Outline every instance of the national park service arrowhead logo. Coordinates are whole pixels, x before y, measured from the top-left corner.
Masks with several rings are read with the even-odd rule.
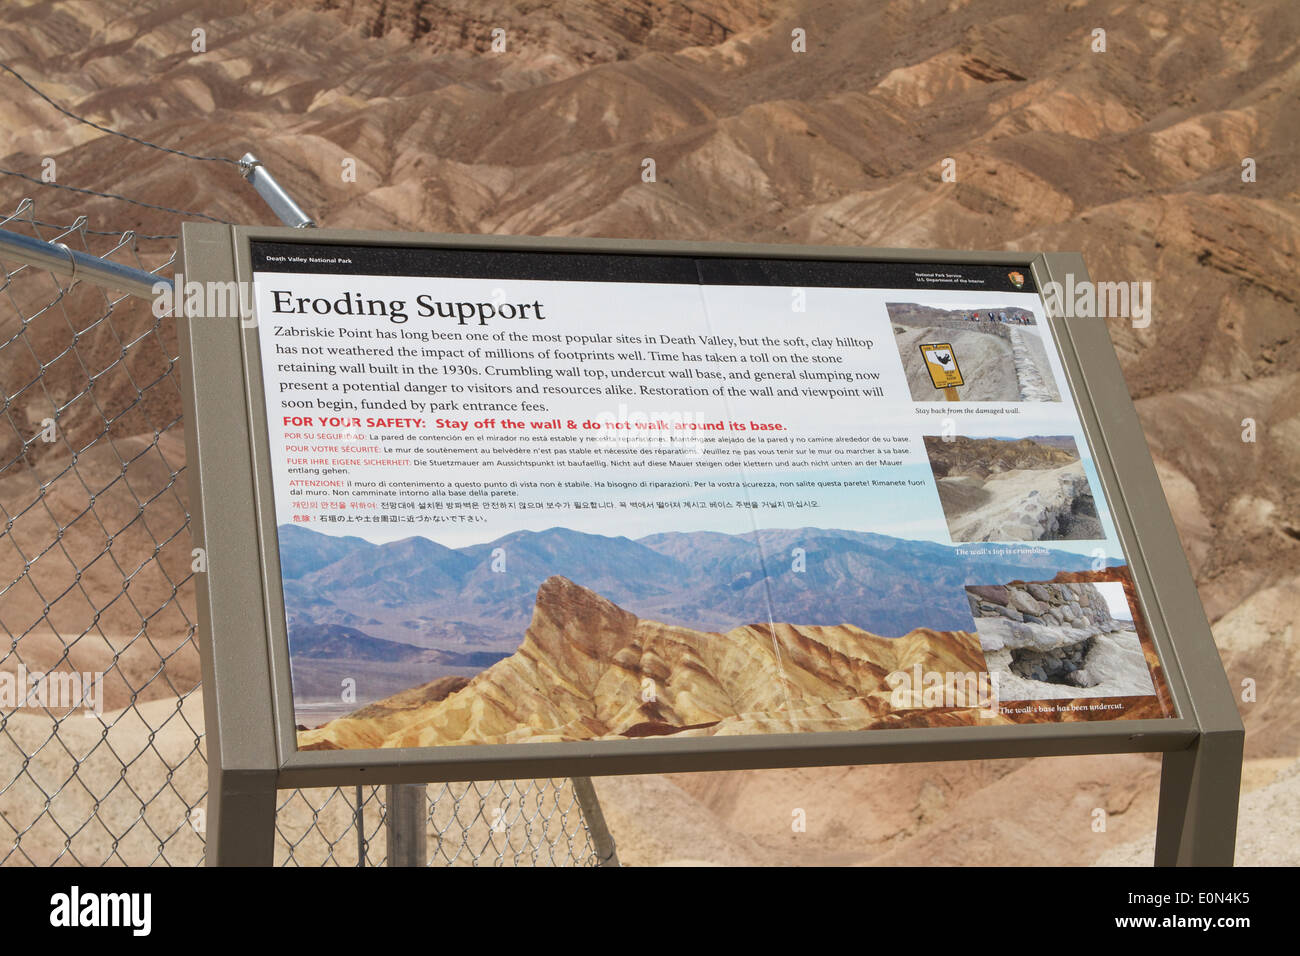
[[[1021,272],[1015,271],[1008,272],[1008,278],[1017,289],[1023,288],[1025,281],[1025,277]]]

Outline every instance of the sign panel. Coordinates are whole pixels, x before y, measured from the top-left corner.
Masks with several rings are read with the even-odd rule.
[[[299,240],[251,241],[255,320],[298,750],[381,749],[589,741],[633,749],[649,738],[689,738],[1174,717],[1174,707],[1093,454],[1033,278],[1006,265],[796,260],[328,244]]]
[[[936,389],[953,388],[964,384],[954,350],[949,343],[922,344],[920,348],[933,384]]]

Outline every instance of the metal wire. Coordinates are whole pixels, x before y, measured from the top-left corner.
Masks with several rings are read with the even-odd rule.
[[[425,832],[429,866],[597,866],[599,862],[593,837],[576,798],[571,781],[562,779],[429,785],[426,789]],[[384,866],[388,860],[384,787],[364,787],[284,791],[277,809],[275,860],[277,866]]]
[[[160,145],[101,125],[72,112],[55,101],[20,74],[8,64],[0,63],[0,68],[14,77],[28,89],[57,111],[79,123],[86,125],[105,133],[166,153],[199,161],[227,163],[238,167],[242,165],[240,161],[231,158],[198,154]]]
[[[22,179],[35,185],[124,202],[141,207],[228,225],[230,221],[192,211],[181,210],[150,203],[117,194],[70,186],[55,182],[46,182],[23,173],[0,167],[0,174]]]
[[[152,240],[175,239],[179,238],[178,234],[145,234],[137,233],[132,230],[121,231],[88,229],[83,226],[66,227],[43,220],[27,219],[33,225],[55,230],[66,230],[73,227],[78,231],[87,235],[104,236],[114,236],[121,237],[128,234],[139,240]]]
[[[95,673],[101,679],[103,712],[48,698],[36,704],[5,700],[0,683],[0,865],[195,865],[203,862],[207,773],[194,613],[194,558],[190,533],[175,329],[170,317],[154,317],[149,302],[0,258],[0,675]],[[594,865],[601,860],[571,780],[542,780],[428,786],[425,840],[431,865]],[[276,820],[276,863],[283,866],[382,866],[387,860],[384,787],[284,791]],[[0,227],[158,274],[171,271],[173,247],[133,234],[91,230],[83,216],[71,225],[51,228],[25,199],[12,214],[0,214]]]
[[[437,785],[429,788],[428,807],[429,865],[467,866],[481,865],[485,859],[498,865],[531,866],[599,865],[595,843],[569,779],[558,779]]]

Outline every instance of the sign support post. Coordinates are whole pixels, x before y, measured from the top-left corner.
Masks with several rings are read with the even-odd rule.
[[[1199,732],[1187,746],[1163,752],[1154,863],[1159,866],[1231,866],[1234,857],[1244,740],[1244,729],[1156,471],[1136,414],[1123,410],[1129,391],[1103,319],[1065,322],[1066,343],[1088,367],[1090,390],[1108,414],[1107,443],[1111,456],[1122,458],[1126,473],[1126,505],[1130,511],[1140,510],[1144,519],[1141,551],[1165,558],[1145,562],[1161,613],[1173,630],[1203,638],[1180,642],[1176,653],[1178,666],[1187,684]],[[1090,281],[1086,265],[1078,253],[1046,255],[1044,265],[1046,278],[1061,284]]]
[[[1234,855],[1244,734],[1234,731],[1202,734],[1192,746],[1184,750],[1163,754],[1155,854],[1156,866],[1230,866]]]
[[[252,454],[249,444],[245,401],[226,386],[243,378],[238,319],[183,313],[183,290],[177,289],[176,304],[182,353],[191,357],[180,378],[185,401],[187,461],[205,463],[189,470],[196,479],[191,507],[191,530],[196,555],[203,557],[205,584],[196,589],[198,626],[200,634],[224,633],[230,627],[260,631],[266,627],[260,579],[256,516],[251,493],[212,511],[201,503],[219,487],[242,487],[251,492]],[[271,679],[266,654],[248,656],[230,642],[199,639],[209,775],[206,864],[212,866],[268,866],[273,860],[278,763],[274,737],[266,731],[273,720]],[[201,277],[213,281],[234,282],[234,261],[218,243],[189,246],[189,263],[202,255]],[[238,688],[238,693],[223,701],[222,688]],[[216,447],[228,450],[216,459],[207,452]]]

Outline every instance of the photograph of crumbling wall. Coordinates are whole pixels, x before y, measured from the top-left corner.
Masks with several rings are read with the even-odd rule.
[[[1046,342],[1032,312],[1022,308],[1006,306],[991,308],[949,309],[910,303],[887,303],[887,309],[913,402],[950,401],[945,389],[936,388],[927,371],[920,346],[937,342],[951,345],[965,382],[954,387],[958,401],[1058,402],[1062,399],[1049,365]]]
[[[1003,542],[1059,540],[1098,540],[1105,537],[1091,486],[1085,474],[1076,443],[1070,436],[1030,436],[1022,438],[973,438],[962,436],[924,436],[926,450],[952,542]]]

